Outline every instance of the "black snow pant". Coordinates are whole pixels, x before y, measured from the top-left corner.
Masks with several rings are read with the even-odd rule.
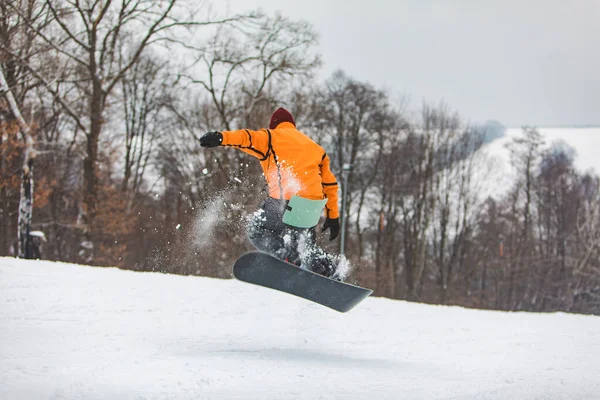
[[[247,227],[247,232],[250,243],[256,248],[282,259],[320,274],[330,277],[335,273],[336,266],[335,257],[327,253],[316,244],[316,228],[298,228],[285,224],[282,219],[288,201],[267,197],[256,212],[250,217]]]

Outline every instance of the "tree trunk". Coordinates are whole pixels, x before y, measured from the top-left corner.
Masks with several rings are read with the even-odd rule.
[[[33,258],[32,251],[32,243],[30,234],[31,228],[31,223],[33,211],[33,159],[29,159],[27,165],[28,167],[23,170],[20,196],[18,222],[18,238],[19,248],[18,255],[19,257],[28,259]]]
[[[102,115],[103,111],[104,95],[100,80],[96,77],[96,66],[93,51],[89,58],[91,63],[90,74],[92,77],[92,92],[90,100],[90,128],[87,136],[86,157],[83,162],[84,173],[83,200],[84,205],[83,216],[83,223],[85,224],[84,243],[81,248],[85,250],[82,257],[85,262],[92,262],[94,258],[94,250],[96,231],[95,221],[97,213],[98,191],[97,193],[98,181],[97,167],[98,155],[98,144],[103,122]]]

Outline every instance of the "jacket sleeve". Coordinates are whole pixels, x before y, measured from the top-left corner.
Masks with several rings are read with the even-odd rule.
[[[269,150],[269,133],[265,130],[254,131],[250,130],[237,130],[235,131],[226,131],[222,132],[223,136],[222,146],[236,147],[243,151],[260,159],[264,159],[268,156]]]
[[[330,169],[330,160],[326,153],[320,165],[321,171],[321,176],[323,188],[323,192],[328,201],[325,206],[327,219],[328,218],[334,219],[339,217],[338,198],[338,185],[335,177]]]

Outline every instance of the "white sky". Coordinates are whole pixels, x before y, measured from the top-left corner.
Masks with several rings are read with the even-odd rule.
[[[355,78],[389,90],[392,95],[408,95],[414,105],[424,100],[436,103],[443,100],[473,122],[495,119],[508,126],[600,125],[600,0],[447,0],[369,0],[225,0],[214,3],[236,12],[260,8],[270,14],[279,11],[286,16],[311,22],[321,37],[319,48],[324,60],[323,78],[329,77],[333,70],[340,68]]]

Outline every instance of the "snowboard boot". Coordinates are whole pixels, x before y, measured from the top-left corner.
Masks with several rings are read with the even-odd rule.
[[[336,274],[336,265],[333,256],[324,252],[315,257],[311,257],[309,263],[309,267],[312,272],[319,274],[328,278],[336,280],[341,281]]]
[[[301,262],[299,253],[295,250],[291,250],[284,247],[276,251],[274,254],[276,257],[289,263],[293,264],[297,266],[300,266]]]

